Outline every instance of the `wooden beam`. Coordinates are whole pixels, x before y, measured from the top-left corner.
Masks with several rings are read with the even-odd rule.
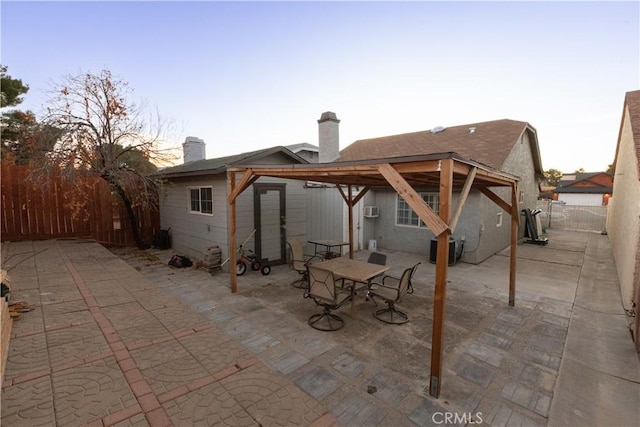
[[[479,190],[490,199],[508,213],[512,213],[512,206],[510,205],[500,197],[488,188],[486,187],[478,187]]]
[[[353,201],[354,206],[359,202],[372,187],[370,186],[365,186],[360,192],[356,198]]]
[[[436,398],[440,396],[441,384],[441,376],[443,360],[443,352],[446,287],[448,266],[450,230],[446,228],[438,237],[438,242],[436,262],[433,319],[430,373],[430,395]],[[439,214],[443,222],[450,217],[453,182],[453,159],[446,159],[442,161],[440,176],[439,203]]]
[[[475,177],[477,172],[477,168],[473,167],[468,174],[463,188],[461,192],[455,212],[453,216],[449,222],[449,227],[452,233],[454,232],[458,221],[461,215],[463,208],[472,186]]]
[[[347,196],[344,192],[341,185],[340,184],[336,184],[336,188],[337,188],[344,202],[348,204],[348,200]]]
[[[477,177],[485,181],[489,181],[493,183],[497,186],[509,186],[518,181],[517,177],[499,172],[500,171],[490,170],[479,168],[477,172]]]
[[[228,198],[228,202],[230,203],[236,199],[241,193],[258,179],[258,176],[253,176],[253,172],[252,169],[246,169],[243,174],[240,180],[236,186],[234,181],[234,189],[229,191]],[[230,172],[234,174],[235,177],[235,172]],[[229,176],[229,171],[227,175]]]
[[[443,217],[435,214],[422,198],[390,164],[383,164],[378,166],[380,172],[388,182],[396,191],[409,205],[419,217],[429,228],[436,236],[441,235],[448,227]],[[446,218],[448,220],[448,213]]]
[[[228,238],[229,244],[228,250],[229,256],[229,265],[228,269],[230,278],[230,285],[232,294],[237,292],[236,259],[236,197],[229,197],[228,222],[229,234]],[[227,172],[228,194],[231,195],[235,193],[236,186],[235,177],[235,172],[229,171]],[[246,176],[246,171],[244,177]]]
[[[511,198],[511,204],[512,208],[510,212],[511,218],[511,231],[510,254],[509,292],[509,305],[513,307],[515,304],[516,278],[517,245],[518,237],[519,212],[518,203],[518,194],[517,183],[513,184]]]
[[[398,163],[394,164],[394,169],[401,173],[415,173],[438,172],[439,160],[432,160],[428,161],[424,161],[405,163]]]
[[[348,207],[348,222],[349,248],[349,258],[353,260],[353,205],[354,207],[352,187],[350,184],[348,187],[348,199],[347,203]]]

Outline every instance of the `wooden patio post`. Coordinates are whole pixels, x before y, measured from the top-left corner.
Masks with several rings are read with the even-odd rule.
[[[348,198],[347,203],[348,207],[349,235],[349,258],[353,260],[353,202],[352,185],[348,185]]]
[[[509,288],[509,306],[515,306],[516,275],[517,245],[518,236],[519,214],[517,182],[512,185],[511,210],[511,231],[510,254],[510,265]]]
[[[229,254],[229,269],[231,292],[236,294],[237,290],[236,261],[236,200],[236,196],[233,199],[229,201],[228,218],[229,237],[228,235],[229,246],[228,250]],[[227,172],[228,191],[228,195],[232,195],[235,189],[236,184],[235,179],[235,173],[231,171]]]
[[[448,266],[450,229],[446,228],[438,237],[435,279],[434,302],[430,372],[430,395],[436,398],[440,396],[443,352],[443,336],[445,313],[446,286]],[[447,224],[449,223],[451,210],[453,179],[453,159],[442,159],[440,168],[439,197],[439,217]]]

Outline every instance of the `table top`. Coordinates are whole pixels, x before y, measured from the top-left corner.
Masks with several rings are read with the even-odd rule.
[[[339,246],[344,246],[349,244],[350,243],[341,241],[337,240],[323,239],[319,239],[317,240],[309,240],[308,242],[313,244],[320,245],[328,247]]]
[[[320,239],[316,240],[308,240],[306,241],[315,245],[325,246],[329,248],[336,246],[345,246],[349,244],[349,242],[344,242],[340,240],[323,239]]]
[[[367,282],[372,278],[388,270],[390,267],[382,265],[374,264],[363,261],[354,260],[347,257],[338,257],[330,260],[315,264],[317,267],[332,271],[336,276],[358,282]]]

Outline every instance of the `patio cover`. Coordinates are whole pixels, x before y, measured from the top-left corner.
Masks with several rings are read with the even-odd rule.
[[[309,164],[234,166],[227,169],[228,178],[229,228],[229,248],[236,248],[236,198],[261,176],[335,184],[338,190],[349,207],[349,256],[353,259],[353,207],[373,186],[393,187],[438,238],[435,279],[433,327],[429,393],[436,398],[440,396],[443,347],[443,333],[449,245],[449,238],[455,229],[465,203],[471,189],[477,189],[511,215],[511,239],[509,283],[509,305],[513,307],[515,300],[516,254],[519,215],[517,194],[518,177],[464,158],[451,152],[397,158],[343,162]],[[414,188],[434,185],[439,188],[439,214],[435,214]],[[511,201],[507,202],[492,191],[491,187],[511,187]],[[237,292],[237,279],[234,268],[229,268],[232,293]],[[462,190],[457,206],[452,206],[453,188]],[[229,265],[233,266],[236,262],[236,252],[229,250]],[[354,199],[352,190],[353,186],[364,187]]]

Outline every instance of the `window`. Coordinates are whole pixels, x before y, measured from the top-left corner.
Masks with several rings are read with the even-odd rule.
[[[212,191],[212,187],[195,187],[193,188],[189,188],[190,202],[189,210],[193,213],[199,213],[212,215],[213,213]]]
[[[503,222],[503,214],[504,213],[500,212],[498,213],[497,214],[496,227],[501,227]]]
[[[403,198],[399,194],[397,197],[397,206],[396,225],[400,225],[418,227],[426,227],[426,225],[422,222],[418,216]],[[437,214],[439,213],[439,194],[435,193],[419,193],[422,198],[433,211]]]

